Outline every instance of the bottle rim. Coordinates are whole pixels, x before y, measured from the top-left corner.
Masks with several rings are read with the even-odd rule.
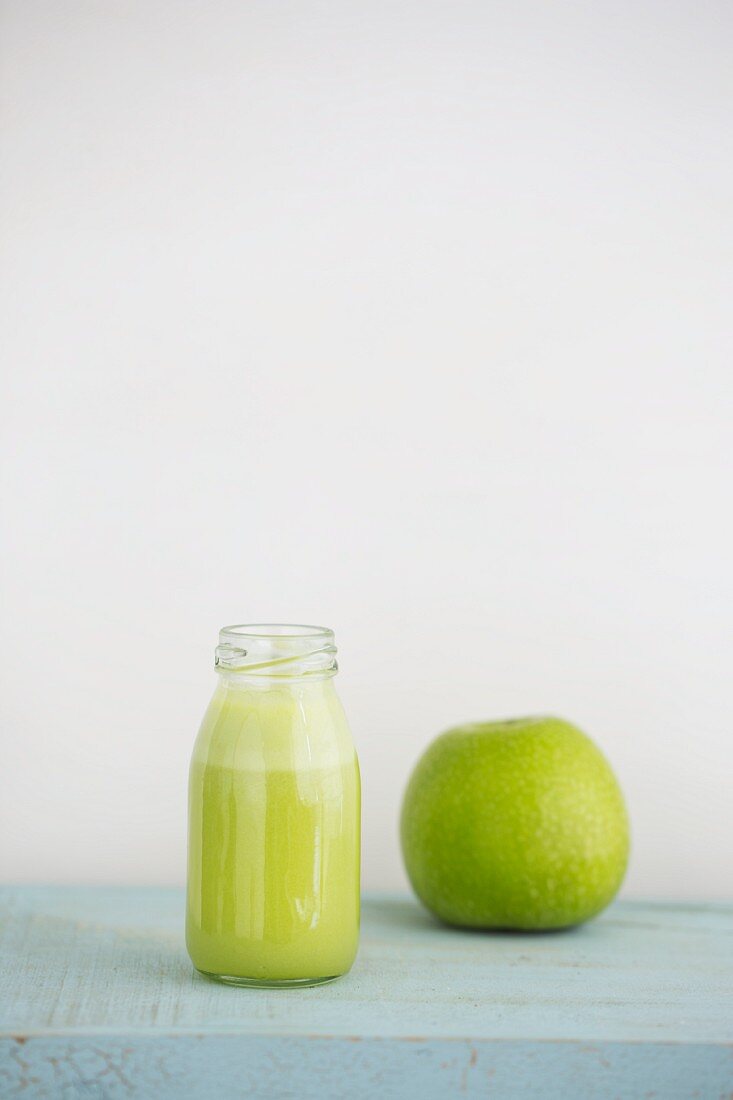
[[[338,669],[335,656],[337,651],[333,631],[325,627],[300,624],[256,623],[230,625],[221,629],[215,655],[215,666],[218,672],[238,677],[245,676],[292,678],[333,676]]]
[[[332,629],[320,626],[299,624],[269,623],[258,624],[239,624],[222,627],[219,633],[220,642],[233,642],[242,637],[251,638],[303,638],[325,636],[334,637]]]

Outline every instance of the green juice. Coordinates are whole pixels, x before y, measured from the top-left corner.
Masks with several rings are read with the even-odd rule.
[[[198,971],[245,984],[284,984],[321,982],[344,973],[352,966],[358,944],[359,906],[360,781],[357,760],[341,704],[329,679],[252,685],[225,679],[217,690],[203,722],[192,758],[189,786],[189,859],[186,935],[189,954]]]

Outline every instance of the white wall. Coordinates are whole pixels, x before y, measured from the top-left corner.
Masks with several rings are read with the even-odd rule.
[[[573,719],[594,735],[613,761],[629,798],[636,846],[626,891],[649,895],[733,895],[731,765],[730,293],[733,286],[732,6],[715,2],[317,2],[139,0],[110,3],[7,1],[3,4],[4,177],[3,574],[0,820],[3,877],[18,880],[182,881],[187,757],[213,682],[213,647],[221,624],[257,620],[322,622],[336,629],[342,669],[339,682],[363,760],[366,885],[404,884],[395,831],[400,795],[412,764],[431,736],[458,720],[550,710]]]

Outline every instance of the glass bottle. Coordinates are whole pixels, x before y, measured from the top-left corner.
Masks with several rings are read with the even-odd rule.
[[[330,980],[350,970],[358,947],[360,854],[360,778],[357,758],[345,716],[333,682],[337,667],[333,632],[320,626],[258,625],[225,627],[220,633],[215,663],[219,681],[195,742],[189,777],[189,827],[186,941],[194,967],[212,978],[238,985],[277,986],[312,985]]]

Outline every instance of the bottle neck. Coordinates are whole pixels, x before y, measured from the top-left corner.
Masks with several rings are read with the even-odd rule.
[[[220,676],[233,685],[238,684],[264,687],[285,681],[295,682],[328,679],[334,676],[338,669],[333,631],[326,628],[269,624],[257,624],[226,627],[220,631],[219,642],[215,652],[215,667]]]

